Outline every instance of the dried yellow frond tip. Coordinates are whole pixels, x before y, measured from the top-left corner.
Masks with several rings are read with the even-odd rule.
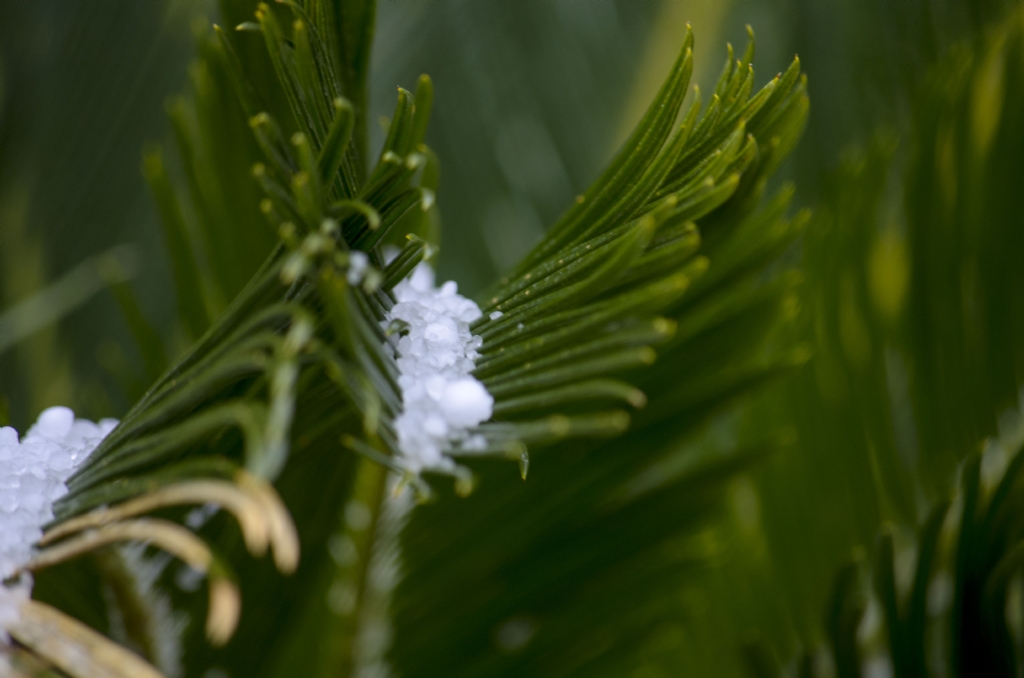
[[[80,622],[45,604],[30,599],[23,602],[19,608],[19,618],[7,625],[6,629],[13,638],[33,652],[73,678],[164,678],[163,674],[135,654],[110,640]]]
[[[209,640],[214,646],[222,646],[230,639],[236,628],[240,614],[241,602],[240,594],[236,585],[228,579],[220,577],[212,577],[209,584],[209,603],[206,624],[206,633]]]

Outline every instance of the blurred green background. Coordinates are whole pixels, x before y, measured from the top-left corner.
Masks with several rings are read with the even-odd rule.
[[[878,526],[889,520],[914,525],[934,499],[948,491],[964,448],[997,431],[997,413],[1016,404],[1020,337],[999,324],[975,344],[961,336],[974,319],[936,312],[930,299],[946,294],[944,272],[959,270],[961,249],[942,252],[928,231],[935,196],[906,197],[928,121],[915,118],[921,87],[953,43],[977,41],[1011,3],[940,0],[628,0],[384,1],[380,1],[371,79],[371,144],[384,140],[376,117],[391,112],[397,84],[411,89],[420,72],[431,74],[437,91],[428,142],[442,162],[439,204],[443,227],[439,272],[471,295],[520,258],[568,203],[592,181],[645,109],[675,55],[689,21],[696,37],[694,82],[709,92],[725,60],[727,41],[742,49],[748,23],[756,31],[758,84],[768,81],[798,53],[809,80],[812,111],[805,137],[776,179],[796,182],[796,204],[816,211],[810,232],[786,263],[801,264],[806,282],[796,338],[814,350],[809,364],[713,423],[682,455],[727,453],[747,441],[780,431],[793,443],[733,488],[731,518],[705,535],[715,564],[679,601],[694,619],[666,648],[651,648],[686,675],[731,675],[740,673],[739,639],[759,633],[782,658],[820,641],[819,623],[834,568],[856,547],[869,548]],[[15,344],[0,338],[0,389],[5,417],[22,430],[46,405],[67,404],[85,417],[119,416],[128,406],[141,363],[120,310],[102,282],[111,272],[95,257],[126,243],[119,255],[148,320],[175,345],[173,285],[153,202],[139,171],[143,143],[170,137],[164,101],[185,89],[197,22],[216,19],[214,4],[203,0],[68,2],[0,0],[0,308],[10,330],[10,310],[80,266],[81,305]],[[1010,309],[1005,284],[1017,289],[1010,274],[987,288],[993,307]],[[941,368],[992,350],[994,355],[954,371]],[[994,249],[979,246],[972,261],[984,269]]]

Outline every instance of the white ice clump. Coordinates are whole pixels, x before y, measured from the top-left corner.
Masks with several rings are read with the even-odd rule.
[[[455,451],[478,451],[487,446],[482,436],[469,434],[469,430],[491,418],[494,400],[482,383],[471,375],[483,339],[472,334],[469,325],[483,314],[474,302],[458,294],[455,281],[446,282],[439,288],[435,287],[433,268],[421,262],[409,277],[394,287],[394,294],[397,301],[383,325],[387,328],[396,320],[403,321],[408,327],[399,337],[392,335],[391,341],[396,353],[403,408],[395,423],[403,465],[415,473],[425,469],[452,471],[456,464],[445,454]]]
[[[41,413],[37,421],[20,441],[17,431],[10,427],[0,427],[0,580],[7,579],[31,560],[34,546],[42,536],[42,527],[53,520],[52,504],[67,492],[66,480],[117,424],[117,420],[105,419],[97,423],[75,418],[73,411],[65,407],[51,407]],[[20,582],[10,587],[0,584],[0,634],[4,623],[16,618],[18,604],[31,593],[31,579],[23,575]]]
[[[349,267],[346,274],[347,282],[351,285],[357,285],[361,283],[369,266],[369,258],[364,252],[358,251],[352,251],[349,255]]]

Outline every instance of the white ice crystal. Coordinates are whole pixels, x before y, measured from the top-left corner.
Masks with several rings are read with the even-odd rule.
[[[358,251],[352,251],[349,255],[349,265],[346,277],[349,284],[353,285],[357,285],[362,282],[364,276],[369,266],[369,258],[364,252]]]
[[[394,287],[396,303],[384,325],[389,327],[394,320],[403,321],[409,327],[398,337],[390,337],[396,353],[404,411],[394,421],[404,466],[415,472],[425,469],[451,471],[455,464],[445,453],[459,450],[470,451],[480,450],[486,445],[481,435],[470,435],[469,430],[491,418],[494,400],[482,383],[471,375],[482,340],[471,333],[469,325],[483,315],[475,303],[457,293],[457,284],[451,280],[435,288],[433,269],[422,262],[408,278]]]
[[[52,503],[67,493],[66,481],[78,466],[117,424],[117,420],[105,419],[97,423],[75,418],[72,410],[64,407],[52,407],[42,412],[37,421],[20,441],[16,429],[0,426],[0,580],[8,578],[31,560],[34,546],[42,536],[42,527],[54,518]],[[11,586],[0,585],[0,634],[4,622],[16,618],[18,603],[30,594],[32,580],[24,575],[19,582]]]

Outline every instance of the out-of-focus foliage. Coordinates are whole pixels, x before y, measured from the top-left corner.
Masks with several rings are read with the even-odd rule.
[[[174,300],[163,286],[166,270],[154,208],[138,169],[138,148],[165,128],[164,98],[184,85],[192,52],[191,19],[203,8],[201,2],[149,3],[122,1],[69,5],[59,2],[0,2],[0,291],[0,308],[9,309],[90,258],[129,243],[136,267],[134,284],[150,318],[163,321]],[[125,410],[130,401],[113,375],[130,374],[137,359],[118,306],[103,293],[60,323],[59,330],[45,329],[0,354],[0,389],[9,401],[11,421],[23,428],[46,406],[66,403],[93,420]],[[161,322],[160,331],[168,331],[169,323]]]
[[[780,588],[772,595],[778,618],[791,618],[804,647],[812,648],[825,639],[820,621],[836,563],[857,547],[871,553],[878,528],[886,520],[913,529],[952,491],[961,462],[997,429],[997,415],[1017,404],[1022,336],[1017,326],[1020,273],[1011,259],[1020,237],[1009,178],[1019,174],[1019,70],[1019,13],[1015,11],[981,33],[960,32],[961,43],[946,42],[940,60],[916,75],[913,90],[903,94],[906,110],[901,121],[889,116],[864,151],[846,151],[839,169],[825,181],[822,202],[803,242],[807,320],[804,336],[814,342],[814,360],[800,375],[763,398],[748,426],[789,420],[795,423],[800,442],[756,474],[761,501],[761,517],[771,554],[763,566]],[[979,146],[978,124],[1002,141]]]
[[[838,676],[858,676],[872,667],[889,667],[895,677],[939,674],[953,676],[1017,676],[1024,635],[1021,613],[1021,507],[1022,428],[1018,412],[1005,417],[999,438],[990,439],[983,451],[967,455],[959,489],[952,500],[939,501],[924,520],[916,536],[909,538],[893,527],[881,534],[874,547],[872,568],[857,560],[839,569],[824,620],[833,664]],[[807,670],[807,675],[820,675],[820,671]]]

